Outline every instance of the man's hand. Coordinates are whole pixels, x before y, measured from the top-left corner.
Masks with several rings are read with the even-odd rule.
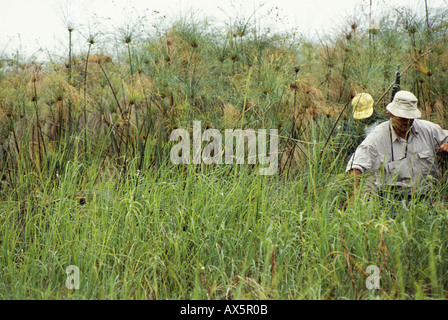
[[[351,194],[349,199],[344,203],[343,207],[345,208],[349,205],[352,205],[354,200],[354,197],[356,192],[359,187],[360,174],[361,176],[362,172],[359,170],[357,169],[353,169],[349,171],[348,174],[352,176],[354,180],[354,186],[352,194]]]
[[[353,169],[349,171],[349,174],[351,174],[354,176],[355,182],[355,184],[354,193],[356,190],[359,186],[359,176],[362,174],[360,170],[358,169]],[[448,149],[448,144],[446,144],[447,146]]]
[[[441,145],[440,146],[438,149],[439,152],[447,153],[448,155],[448,143],[445,143]]]

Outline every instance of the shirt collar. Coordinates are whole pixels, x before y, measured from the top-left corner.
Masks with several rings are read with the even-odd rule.
[[[393,129],[392,124],[390,119],[389,121],[389,126],[392,136],[392,141],[400,141],[401,138],[397,135]],[[413,136],[417,136],[419,132],[418,128],[418,124],[416,127],[416,121],[415,119],[411,128],[411,132]]]

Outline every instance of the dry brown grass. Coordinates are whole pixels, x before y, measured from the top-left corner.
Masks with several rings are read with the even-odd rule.
[[[3,125],[5,122],[7,118],[7,109],[6,104],[0,102],[0,125]]]
[[[227,103],[223,105],[223,122],[226,128],[232,128],[236,125],[239,120],[240,116],[240,112],[231,104]]]

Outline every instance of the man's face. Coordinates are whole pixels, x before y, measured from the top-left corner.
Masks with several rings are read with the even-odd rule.
[[[390,115],[392,122],[392,126],[397,133],[397,134],[404,133],[408,132],[412,126],[413,124],[414,119],[409,119],[393,116],[395,115],[390,114]]]

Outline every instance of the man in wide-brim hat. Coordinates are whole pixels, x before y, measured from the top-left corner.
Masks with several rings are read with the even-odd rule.
[[[373,188],[380,192],[393,190],[407,199],[416,193],[423,195],[427,194],[432,183],[437,180],[438,172],[438,167],[436,159],[437,151],[448,153],[448,130],[444,130],[438,125],[428,121],[420,120],[421,113],[417,106],[417,98],[410,91],[400,91],[395,94],[393,101],[385,107],[389,113],[390,120],[380,123],[365,139],[358,147],[348,163],[346,171],[359,175],[367,173],[372,173]]]

